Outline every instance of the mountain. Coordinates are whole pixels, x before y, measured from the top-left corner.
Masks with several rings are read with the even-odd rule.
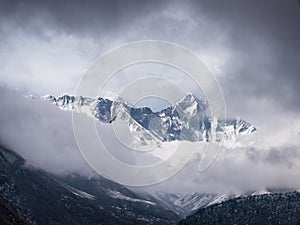
[[[34,167],[25,162],[25,160],[15,153],[0,147],[0,224],[105,224],[103,225],[112,224],[175,224],[180,218],[174,213],[158,206],[154,203],[140,198],[128,189],[121,185],[98,176],[87,178],[77,175],[59,176],[55,176]]]
[[[239,197],[206,207],[202,208],[192,215],[183,220],[178,224],[183,225],[206,225],[215,224],[230,225],[235,224],[246,225],[254,225],[258,224],[263,225],[271,225],[280,224],[293,225],[300,224],[300,192],[288,192],[286,193],[281,193],[263,194],[251,196]]]
[[[185,217],[191,214],[200,208],[204,207],[210,204],[219,197],[218,196],[217,194],[203,193],[199,193],[195,192],[191,193],[170,193],[160,192],[156,192],[154,193],[141,193],[140,196],[163,207],[164,208],[169,209],[177,213],[180,217]]]
[[[200,209],[204,208],[227,201],[234,198],[250,196],[257,196],[261,195],[272,194],[285,193],[295,191],[292,189],[272,188],[265,189],[248,191],[242,194],[235,194],[231,193],[225,194],[209,193],[201,192],[179,193],[156,192],[148,193],[139,193],[139,196],[152,202],[154,202],[158,205],[162,206],[164,208],[169,209],[177,213],[181,217],[183,218],[191,215]]]
[[[149,107],[136,108],[128,104],[125,100],[118,97],[111,99],[107,99],[99,97],[95,98],[79,96],[75,97],[66,94],[58,97],[50,95],[41,98],[48,100],[63,110],[69,110],[85,114],[90,117],[94,118],[104,123],[111,123],[117,120],[122,120],[127,123],[131,131],[137,136],[138,140],[146,145],[149,142],[184,140],[190,141],[221,142],[234,139],[239,134],[250,134],[256,130],[254,126],[247,122],[241,119],[227,119],[223,120],[215,118],[208,118],[207,113],[209,106],[207,100],[203,98],[198,98],[192,94],[188,94],[181,100],[175,104],[157,112],[153,112]]]
[[[217,204],[230,199],[237,197],[236,195],[231,194],[227,194],[205,193],[198,192],[184,193],[175,193],[157,192],[152,193],[139,193],[139,196],[152,202],[154,202],[159,205],[166,209],[169,209],[177,213],[181,217],[183,218],[190,215],[194,213],[198,210],[212,205]],[[246,193],[251,195],[253,192]]]

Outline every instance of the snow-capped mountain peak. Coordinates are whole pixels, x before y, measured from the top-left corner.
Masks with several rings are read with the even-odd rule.
[[[194,95],[190,93],[189,93],[183,97],[176,105],[177,105],[187,112],[196,111],[205,111],[208,107],[209,105],[206,99],[202,98],[198,98]]]
[[[128,104],[125,100],[120,98],[115,94],[110,93],[103,96],[111,96],[108,98],[96,97],[96,98],[80,96],[75,96],[64,94],[57,97],[50,95],[43,96],[42,98],[51,102],[63,110],[68,110],[86,114],[88,116],[96,119],[103,123],[111,123],[117,120],[122,120],[126,122],[133,133],[138,136],[138,140],[146,144],[150,142],[182,140],[192,141],[221,142],[228,140],[234,140],[236,135],[243,134],[250,134],[256,130],[254,126],[247,122],[241,119],[231,119],[221,120],[209,118],[206,114],[209,105],[206,99],[202,98],[198,98],[192,94],[188,94],[177,103],[158,112],[153,112],[149,107],[137,108]]]

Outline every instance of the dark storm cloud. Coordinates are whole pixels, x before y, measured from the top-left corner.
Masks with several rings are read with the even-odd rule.
[[[36,19],[38,20],[42,20],[46,19],[46,26],[55,27],[58,32],[65,32],[77,35],[93,35],[95,38],[103,36],[112,35],[124,31],[123,27],[130,26],[133,21],[137,18],[141,18],[145,15],[163,6],[167,2],[159,1],[143,1],[133,0],[125,1],[119,0],[101,1],[93,0],[89,1],[79,0],[74,1],[70,0],[62,1],[40,1],[30,0],[28,1],[2,1],[0,7],[2,18],[13,20],[30,30],[33,28],[31,22]]]
[[[295,1],[244,1],[233,0],[229,1],[205,1],[199,2],[198,7],[203,10],[207,16],[216,20],[220,23],[230,27],[229,41],[228,44],[233,51],[233,56],[227,65],[224,83],[226,87],[224,91],[229,99],[233,93],[243,96],[255,96],[258,98],[269,98],[270,101],[278,102],[289,109],[295,108],[299,111],[300,103],[300,96],[299,92],[300,82],[300,55],[299,51],[300,47],[300,5]]]
[[[222,68],[225,75],[223,78],[219,78],[230,107],[236,107],[244,97],[267,98],[271,105],[279,101],[286,107],[299,109],[300,103],[299,87],[300,83],[300,56],[299,52],[300,46],[300,7],[296,1],[269,0],[265,1],[241,1],[237,0],[217,1],[132,1],[113,0],[109,1],[69,1],[1,1],[1,15],[3,23],[7,21],[16,24],[17,28],[24,29],[28,32],[43,36],[44,32],[49,28],[58,33],[65,33],[79,37],[90,37],[99,42],[102,48],[109,42],[121,43],[143,39],[159,39],[176,42],[184,45],[200,53],[209,46],[219,47],[215,40],[225,32],[227,36],[224,45],[231,53],[230,58]],[[188,17],[183,19],[179,16],[183,14]],[[107,46],[106,50],[116,45]],[[191,26],[191,31],[186,28]],[[166,16],[162,16],[165,12]]]
[[[1,66],[0,77],[2,82],[13,87],[21,87],[32,93],[46,94],[49,93],[59,94],[62,92],[73,92],[80,78],[87,70],[95,59],[110,49],[129,41],[140,40],[140,35],[139,28],[134,26],[137,21],[142,23],[143,17],[154,13],[165,5],[167,1],[61,1],[32,1],[0,1],[0,68]],[[48,74],[44,74],[46,70]]]

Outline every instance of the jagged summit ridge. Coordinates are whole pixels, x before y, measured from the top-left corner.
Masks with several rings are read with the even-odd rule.
[[[198,98],[192,94],[188,94],[175,104],[157,112],[153,112],[150,107],[145,107],[137,108],[130,105],[123,99],[116,97],[112,99],[97,97],[96,98],[63,94],[57,97],[51,95],[43,96],[42,98],[50,101],[61,109],[83,113],[104,123],[111,123],[118,119],[125,120],[132,131],[140,130],[152,138],[162,141],[184,140],[191,141],[220,142],[235,139],[236,135],[250,134],[257,129],[248,122],[239,118],[222,120],[214,118],[209,118],[206,113],[209,107],[207,100],[203,98]]]

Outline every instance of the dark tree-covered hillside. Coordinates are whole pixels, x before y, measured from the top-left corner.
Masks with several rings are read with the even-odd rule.
[[[296,192],[290,192],[288,193],[268,194],[256,196],[241,197],[233,199],[205,208],[201,209],[196,213],[181,221],[179,225],[209,225],[216,224],[229,225],[236,224],[241,225],[245,224],[250,225],[268,225],[287,224],[291,225],[300,224],[300,193]]]

